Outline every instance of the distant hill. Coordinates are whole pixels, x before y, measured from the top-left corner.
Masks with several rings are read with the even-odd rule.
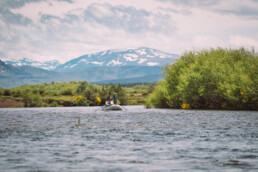
[[[123,50],[110,50],[104,51],[97,53],[84,55],[82,56],[67,62],[57,67],[55,70],[60,72],[71,71],[87,68],[96,67],[102,67],[135,66],[162,66],[166,63],[169,63],[177,61],[176,60],[179,56],[175,54],[171,54],[167,53],[154,49],[144,47],[140,48]]]
[[[72,81],[76,81],[85,80],[89,82],[97,82],[104,81],[102,82],[113,80],[113,83],[118,83],[119,80],[121,83],[140,82],[141,80],[145,82],[154,82],[163,77],[162,76],[161,67],[155,66],[133,66],[111,67],[99,67],[87,68],[75,71],[65,72],[60,72],[50,71],[42,69],[29,66],[16,66],[10,65],[0,61],[0,87],[7,88],[24,85],[34,84],[49,83],[52,81],[59,82],[68,81],[66,82]]]
[[[120,84],[137,83],[152,83],[157,81],[161,79],[162,77],[163,76],[159,74],[157,75],[149,75],[141,77],[128,78],[124,79],[108,80],[94,82],[92,83],[99,84]]]
[[[47,82],[50,82],[59,76],[59,73],[42,69],[29,66],[16,66],[8,64],[6,64],[2,61],[0,59],[0,87],[6,88],[18,86],[31,84],[35,84]]]
[[[47,70],[53,70],[60,65],[61,65],[57,60],[49,61],[42,62],[26,58],[20,59],[16,60],[18,59],[9,58],[7,59],[0,59],[3,61],[7,64],[11,64],[15,66],[30,66],[40,68]]]
[[[121,67],[98,67],[86,68],[79,70],[68,72],[63,73],[66,77],[71,78],[73,78],[73,80],[86,80],[90,82],[102,81],[107,80],[113,80],[131,78],[143,77],[151,75],[158,75],[162,78],[162,72],[161,67],[157,66],[123,66]]]

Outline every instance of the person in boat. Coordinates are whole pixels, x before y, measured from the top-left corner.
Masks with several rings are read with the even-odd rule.
[[[107,104],[111,105],[111,101],[112,99],[111,93],[109,93],[107,99]]]
[[[114,105],[115,104],[117,104],[117,101],[118,97],[116,93],[114,93],[113,98]]]

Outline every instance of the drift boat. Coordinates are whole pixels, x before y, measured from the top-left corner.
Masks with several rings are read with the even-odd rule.
[[[121,106],[117,104],[113,104],[113,102],[110,103],[112,104],[108,104],[106,101],[106,103],[102,108],[102,110],[122,110],[122,107]]]

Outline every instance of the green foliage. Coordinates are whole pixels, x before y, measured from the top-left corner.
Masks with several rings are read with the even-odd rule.
[[[72,89],[68,88],[66,88],[61,91],[61,95],[73,95],[73,93]]]
[[[27,107],[41,107],[42,105],[42,98],[39,93],[34,94],[28,90],[27,89],[24,93],[23,91],[22,97],[25,104],[24,106]]]
[[[120,85],[102,85],[90,84],[85,81],[76,82],[72,81],[70,82],[61,82],[59,83],[51,82],[51,84],[27,85],[8,89],[10,92],[10,96],[1,96],[1,99],[7,98],[10,99],[21,99],[25,101],[26,107],[35,106],[46,106],[44,104],[38,103],[38,105],[35,105],[35,103],[31,103],[33,95],[39,95],[41,102],[44,98],[44,102],[50,102],[47,100],[55,100],[59,105],[68,106],[77,105],[73,103],[76,96],[83,96],[87,99],[86,103],[76,103],[80,104],[93,106],[104,105],[107,98],[108,93],[111,92],[113,97],[114,92],[119,96],[118,103],[123,105],[126,104],[143,104],[145,101],[146,94],[148,94],[148,89],[147,91],[148,86],[141,85],[133,87],[123,87]],[[129,93],[137,92],[138,95],[129,96]],[[5,89],[0,89],[0,94],[4,95]],[[52,106],[51,103],[47,106]]]
[[[76,92],[79,93],[83,92],[89,84],[88,83],[87,81],[81,81],[79,86],[77,88]]]
[[[97,104],[96,100],[96,96],[98,96],[90,89],[86,89],[83,93],[84,97],[88,100],[90,101],[90,105],[96,105]]]
[[[56,101],[52,101],[54,102],[50,103],[50,107],[58,107],[58,103]]]
[[[149,87],[148,86],[142,85],[137,85],[133,86],[134,89],[139,90],[145,90]]]
[[[0,88],[0,96],[4,95],[4,89],[2,88]]]
[[[217,48],[219,49],[214,49],[197,52],[187,52],[175,63],[165,68],[165,76],[166,78],[165,83],[159,83],[151,97],[152,97],[151,101],[155,107],[162,107],[181,108],[181,104],[189,104],[192,108],[211,109],[258,109],[258,91],[257,87],[258,83],[258,56],[254,52],[242,48],[237,50]]]
[[[121,105],[126,105],[128,102],[128,98],[127,98],[125,90],[120,86],[122,85],[117,84],[119,85],[114,86],[116,85],[112,85],[109,89],[110,91],[108,92],[112,92],[117,94],[119,98],[118,99]]]
[[[5,89],[4,92],[4,96],[11,96],[11,90],[7,89]]]
[[[90,105],[90,101],[86,100],[88,99],[82,96],[77,96],[75,100],[74,99],[74,104],[77,106],[89,106]]]
[[[148,93],[152,93],[154,91],[154,87],[155,86],[151,85],[149,86],[148,87]]]
[[[106,100],[107,100],[108,92],[107,90],[103,85],[101,91],[99,91],[99,96],[101,100],[100,105],[104,105]]]
[[[13,91],[12,94],[13,97],[21,97],[22,95],[21,91],[19,90],[15,91]]]
[[[147,99],[144,105],[146,108],[151,108],[152,106],[152,104],[151,99]]]
[[[148,99],[146,103],[147,106],[151,106],[152,105],[156,107],[163,108],[168,108],[169,106],[168,99],[169,95],[168,97],[168,92],[166,88],[166,82],[164,80],[160,80],[158,83],[158,85],[156,86],[154,91]]]

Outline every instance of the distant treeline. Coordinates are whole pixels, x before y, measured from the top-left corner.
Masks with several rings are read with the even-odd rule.
[[[110,84],[97,84],[100,85],[119,85],[123,87],[128,87],[129,88],[139,85],[143,85],[147,86],[156,85],[157,82],[153,82],[149,83],[150,82],[138,82],[136,83],[132,83],[118,84],[108,83]]]
[[[236,49],[228,49],[216,48],[218,49],[213,49],[196,52],[185,52],[176,63],[166,66],[165,73],[165,80],[160,80],[154,91],[149,97],[146,104],[148,106],[153,106],[161,108],[210,109],[228,109],[235,110],[239,109],[246,110],[258,110],[258,55],[254,50],[250,51],[244,48]]]

